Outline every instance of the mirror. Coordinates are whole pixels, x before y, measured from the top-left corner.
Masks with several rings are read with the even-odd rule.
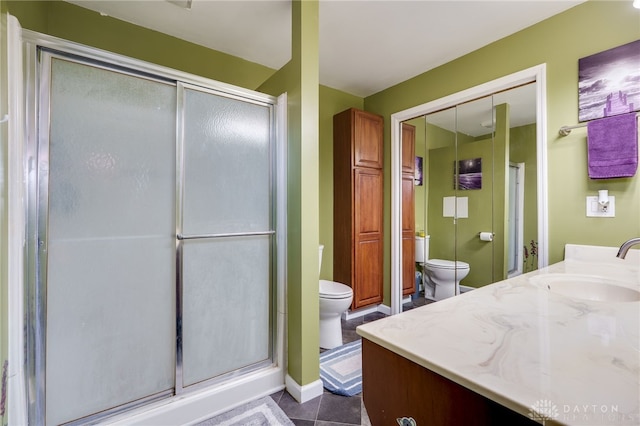
[[[406,310],[537,269],[538,265],[537,253],[538,249],[536,82],[526,84],[403,121],[401,134],[402,152],[402,227],[403,273],[402,309]],[[410,189],[406,183],[409,171],[413,174],[414,185]],[[413,252],[410,246],[410,234],[415,238]],[[410,224],[407,210],[411,210],[414,221]],[[413,162],[413,171],[407,168]],[[415,259],[411,266],[409,258]]]

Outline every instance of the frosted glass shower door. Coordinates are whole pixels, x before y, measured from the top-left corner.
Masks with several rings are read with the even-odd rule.
[[[189,87],[179,87],[179,97],[184,103],[182,153],[183,176],[180,242],[182,273],[182,363],[179,367],[185,387],[230,373],[272,362],[273,267],[272,174],[272,106]]]
[[[39,212],[40,263],[47,266],[41,271],[40,292],[46,299],[46,380],[46,424],[59,424],[84,418],[97,412],[173,394],[175,367],[175,142],[176,89],[174,85],[43,54],[44,85],[51,89],[42,101],[43,108],[50,106],[49,115],[42,113],[41,128],[50,130],[40,143]]]

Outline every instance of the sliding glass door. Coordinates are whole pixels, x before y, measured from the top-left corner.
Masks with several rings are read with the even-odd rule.
[[[51,68],[48,113],[42,113],[42,128],[51,130],[42,136],[39,161],[40,175],[40,230],[42,275],[41,286],[46,302],[39,306],[46,318],[46,424],[69,422],[106,409],[172,391],[175,366],[175,239],[174,235],[175,187],[175,87],[169,84],[46,55],[43,69]]]
[[[275,232],[272,221],[272,106],[224,96],[209,90],[181,85],[179,93],[184,105],[184,118],[182,132],[181,162],[183,179],[181,211],[181,228],[179,232],[182,272],[182,356],[183,378],[181,385],[185,387],[238,370],[270,361],[271,346],[272,282],[271,254]]]
[[[30,297],[29,360],[34,388],[30,417],[34,424],[87,423],[196,388],[230,382],[254,370],[274,365],[276,256],[275,231],[275,100],[265,96],[244,96],[237,91],[221,91],[98,61],[41,50],[39,72],[37,172],[32,175],[29,215],[34,237],[30,241],[34,271]]]

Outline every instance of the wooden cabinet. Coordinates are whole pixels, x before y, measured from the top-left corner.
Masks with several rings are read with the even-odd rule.
[[[363,401],[372,425],[395,425],[400,417],[412,417],[418,425],[441,426],[489,426],[498,425],[521,426],[534,426],[538,423],[458,384],[381,346],[363,338],[362,347]]]
[[[402,260],[402,292],[403,296],[409,295],[415,292],[415,186],[415,127],[406,123],[402,123]]]
[[[350,109],[334,115],[334,271],[333,280],[352,286],[354,294],[352,309],[382,302],[383,296],[383,209],[384,205],[383,190],[383,120],[381,116],[355,109]]]

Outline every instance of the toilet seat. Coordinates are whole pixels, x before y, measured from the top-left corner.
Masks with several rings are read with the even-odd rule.
[[[455,269],[460,270],[465,269],[469,269],[469,264],[465,262],[459,261],[455,261],[439,259],[430,259],[425,262],[425,265],[432,268],[445,269]]]
[[[348,286],[344,284],[332,281],[324,280],[319,280],[319,294],[321,298],[330,299],[343,299],[348,298],[352,296],[352,289]]]

